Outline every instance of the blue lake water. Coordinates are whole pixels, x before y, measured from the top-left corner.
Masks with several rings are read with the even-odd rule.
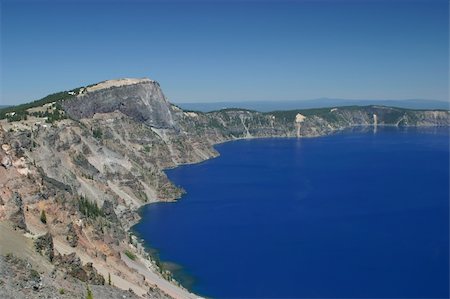
[[[243,140],[217,145],[221,157],[198,164],[183,166],[167,171],[169,178],[188,192],[179,202],[151,204],[142,209],[143,220],[133,228],[159,255],[161,260],[181,265],[174,268],[175,276],[193,291],[201,295],[215,298],[306,297],[325,298],[354,297],[388,298],[449,297],[449,134],[447,128],[433,129],[412,129],[380,128],[376,133],[370,130],[351,130],[320,138]]]

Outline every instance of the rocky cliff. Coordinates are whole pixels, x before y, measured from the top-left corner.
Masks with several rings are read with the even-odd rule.
[[[106,113],[115,111],[119,111],[137,121],[153,127],[162,128],[171,128],[174,124],[172,117],[171,105],[167,101],[162,92],[157,82],[149,79],[121,79],[106,81],[86,88],[76,97],[62,102],[63,108],[68,115],[76,119],[89,118],[98,113]]]
[[[56,256],[53,266],[70,275],[76,272],[75,279],[90,277],[86,271],[92,273],[93,281],[105,283],[110,276],[114,285],[125,290],[130,289],[140,297],[165,297],[159,288],[173,297],[184,298],[196,297],[172,283],[169,273],[159,268],[145,252],[135,237],[129,235],[128,228],[139,220],[137,209],[146,203],[175,200],[184,192],[168,180],[163,170],[182,164],[199,162],[219,155],[212,146],[217,143],[243,138],[272,137],[308,137],[322,135],[353,126],[448,126],[450,121],[449,111],[420,111],[378,106],[356,107],[340,107],[264,113],[238,109],[229,109],[207,113],[184,111],[167,101],[157,82],[147,79],[121,79],[108,81],[70,91],[70,96],[51,97],[52,102],[40,101],[38,106],[29,105],[19,111],[9,108],[0,124],[0,223],[8,223],[9,228],[28,233],[29,238],[39,240],[52,237],[52,246],[44,250],[31,248],[21,254],[26,258],[37,259],[34,253],[45,255],[46,265],[50,264],[48,256]],[[61,266],[69,258],[77,261],[79,269],[67,269]],[[45,222],[41,219],[45,212]],[[0,249],[4,255],[5,247]]]

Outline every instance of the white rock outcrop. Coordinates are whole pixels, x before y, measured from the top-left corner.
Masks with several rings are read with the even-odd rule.
[[[107,80],[86,88],[87,93],[88,92],[92,92],[97,90],[106,89],[112,87],[117,87],[136,84],[140,83],[151,82],[149,83],[154,82],[154,81],[147,78],[120,78],[122,79]]]
[[[295,121],[296,123],[300,123],[304,121],[306,118],[305,116],[299,113],[296,115]]]

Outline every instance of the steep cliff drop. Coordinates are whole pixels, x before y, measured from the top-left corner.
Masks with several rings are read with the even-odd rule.
[[[174,126],[174,121],[172,117],[173,112],[170,104],[166,99],[160,88],[159,83],[153,80],[147,79],[130,79],[109,80],[86,88],[84,92],[74,98],[63,101],[62,105],[67,114],[75,119],[90,118],[97,113],[107,113],[119,111],[135,120],[157,128],[170,128]]]

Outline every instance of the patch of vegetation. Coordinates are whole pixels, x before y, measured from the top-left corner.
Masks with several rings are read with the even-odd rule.
[[[90,164],[85,156],[81,153],[76,153],[78,154],[74,155],[72,159],[74,163],[78,166],[83,167],[81,168],[86,168]]]
[[[70,186],[63,183],[59,181],[49,177],[45,175],[44,170],[43,172],[42,168],[38,168],[38,170],[44,182],[50,184],[58,189],[62,190],[71,194],[72,194],[72,190]]]
[[[64,293],[65,295],[65,290],[66,289],[63,288],[59,289],[59,294],[63,295]]]
[[[89,285],[86,286],[87,290],[87,294],[86,299],[94,299],[92,292],[89,287]]]
[[[27,120],[28,116],[28,112],[26,111],[20,111],[16,112],[13,112],[5,114],[5,117],[2,118],[6,118],[8,122],[12,122],[24,120]],[[0,116],[1,118],[1,114]]]
[[[144,202],[148,202],[148,198],[147,194],[143,191],[138,189],[137,191],[136,188],[134,192],[133,192],[138,198]]]
[[[77,88],[70,91],[64,91],[52,94],[49,95],[41,99],[32,102],[14,106],[9,106],[5,108],[0,109],[0,119],[4,119],[8,118],[8,120],[14,121],[21,120],[29,114],[26,110],[31,108],[38,107],[54,102],[58,104],[62,101],[69,99],[75,96],[81,88]],[[14,113],[14,115],[10,115]]]
[[[46,214],[44,210],[42,210],[40,217],[40,221],[44,224],[48,223],[47,222]]]
[[[40,275],[39,272],[34,269],[31,269],[30,271],[30,275],[31,279],[35,280],[39,280],[40,279]]]
[[[209,127],[220,129],[223,129],[223,125],[216,119],[215,118],[211,118],[208,123]]]
[[[83,196],[81,196],[78,201],[78,208],[81,213],[86,217],[95,219],[99,216],[103,216],[103,212],[98,206],[96,202],[92,202]]]
[[[92,134],[93,132],[93,137],[97,139],[101,139],[103,135],[103,133],[101,129],[99,128],[95,128],[94,130],[93,128]]]
[[[406,113],[403,111],[390,109],[386,111],[383,111],[383,113],[379,115],[380,119],[386,124],[394,124],[400,120]]]
[[[125,250],[124,253],[128,258],[134,261],[137,258],[135,254],[128,250]]]
[[[81,176],[85,178],[90,180],[94,180],[94,179],[93,175],[89,174],[81,173]]]

